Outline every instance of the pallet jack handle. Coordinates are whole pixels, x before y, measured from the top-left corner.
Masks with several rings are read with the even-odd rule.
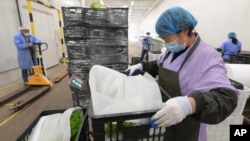
[[[36,42],[38,43],[33,43],[33,44],[38,46],[39,57],[37,59],[38,65],[41,65],[42,67],[43,74],[46,76],[45,69],[42,56],[42,52],[48,49],[48,44],[44,42]],[[46,48],[42,50],[41,47],[43,45],[45,45]]]

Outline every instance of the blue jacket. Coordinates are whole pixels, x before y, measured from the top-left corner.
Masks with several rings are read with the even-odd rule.
[[[17,56],[19,68],[24,69],[30,69],[33,67],[31,66],[37,65],[36,54],[36,47],[37,46],[33,45],[33,56],[31,56],[29,47],[25,40],[24,35],[21,33],[19,33],[14,36],[14,43],[17,49]],[[33,43],[42,42],[39,39],[32,35],[29,35],[30,42]],[[33,57],[34,62],[33,64],[32,58]]]
[[[241,51],[241,47],[242,45],[240,41],[239,42],[239,39],[237,44],[233,44],[232,41],[232,39],[229,39],[223,42],[223,43],[220,47],[220,49],[224,52],[223,59],[226,61],[230,61],[231,59],[231,55],[233,54],[237,54]]]
[[[142,46],[144,50],[150,50],[151,49],[152,41],[152,37],[147,36],[147,37],[144,38],[142,42]]]

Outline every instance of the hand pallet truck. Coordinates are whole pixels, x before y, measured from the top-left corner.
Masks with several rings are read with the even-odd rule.
[[[47,79],[43,62],[42,55],[42,51],[47,50],[48,48],[48,44],[46,43],[35,43],[33,44],[37,45],[39,53],[38,58],[38,66],[32,66],[34,73],[29,80],[26,86],[11,93],[6,95],[5,97],[0,98],[0,106],[30,91],[32,87],[37,86],[40,88],[38,89],[33,92],[32,91],[32,96],[22,101],[18,102],[8,109],[11,110],[18,110],[22,108],[39,97],[46,93],[53,85],[53,83],[49,80]],[[47,47],[43,50],[41,50],[41,46],[44,45]]]

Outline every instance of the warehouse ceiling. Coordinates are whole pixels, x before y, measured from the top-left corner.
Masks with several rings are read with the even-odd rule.
[[[129,8],[129,17],[141,17],[145,16],[158,6],[162,1],[163,0],[102,0],[104,4],[108,6],[109,7],[125,7]],[[91,3],[99,0],[85,0],[85,3],[86,7],[90,7]]]

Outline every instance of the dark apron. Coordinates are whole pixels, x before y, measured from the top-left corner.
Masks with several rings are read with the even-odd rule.
[[[195,43],[188,53],[182,64],[177,72],[163,68],[162,66],[164,61],[167,59],[170,54],[171,53],[167,53],[164,58],[163,62],[159,65],[159,83],[160,87],[166,91],[171,97],[174,97],[181,96],[181,92],[179,82],[179,73],[183,66],[192,54],[197,47],[200,42],[200,40],[199,35]],[[200,122],[190,115],[185,118],[182,122],[170,127],[166,128],[166,130],[164,140],[167,141],[198,141]],[[164,100],[163,98],[164,102],[166,99]]]
[[[33,47],[29,47],[28,46],[29,50],[33,64],[35,64],[34,56],[34,52]],[[29,36],[25,36],[23,35],[24,38],[27,44],[30,43],[30,37]],[[33,75],[34,73],[32,68],[30,69],[28,69],[28,73],[29,75]]]

